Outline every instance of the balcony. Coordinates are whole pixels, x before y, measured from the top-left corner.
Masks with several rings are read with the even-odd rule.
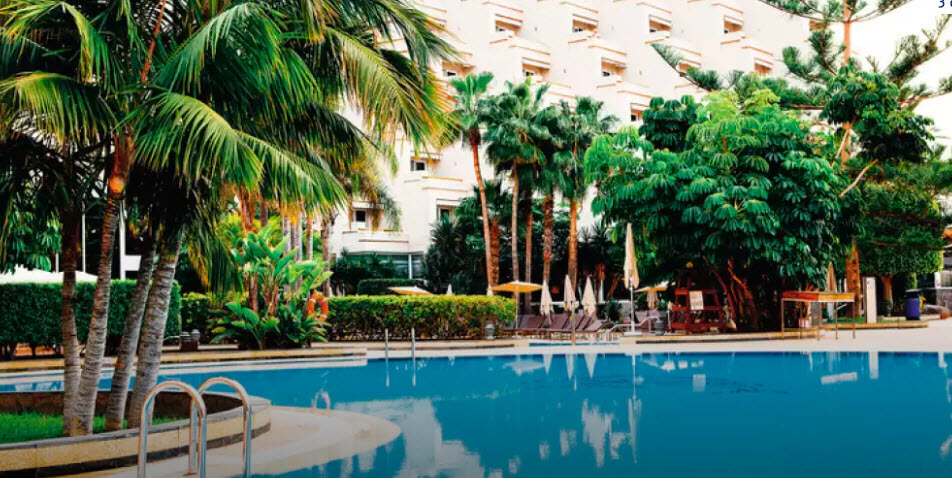
[[[472,190],[472,186],[460,178],[452,177],[435,176],[425,174],[418,177],[411,178],[404,180],[405,184],[417,186],[420,190],[429,191],[439,191],[469,194]]]
[[[419,0],[415,2],[417,7],[426,14],[433,22],[445,27],[447,23],[447,10],[440,6],[434,4],[434,0]]]
[[[543,97],[544,101],[547,105],[557,104],[562,101],[565,101],[571,105],[574,105],[576,95],[569,85],[558,83],[550,82],[544,79],[537,77],[533,77],[531,83],[535,88],[544,84],[549,86]]]
[[[729,34],[722,43],[725,47],[732,48],[736,48],[742,53],[742,57],[746,64],[748,57],[751,64],[737,65],[740,69],[744,69],[757,71],[758,73],[765,74],[773,70],[775,61],[773,53],[757,41],[745,35],[740,32]]]
[[[647,87],[629,82],[625,81],[621,78],[616,76],[612,76],[604,79],[597,87],[600,93],[604,92],[605,96],[618,97],[622,98],[628,102],[630,108],[634,111],[645,111],[649,106],[651,98],[655,96]]]
[[[673,24],[672,13],[663,0],[640,0],[637,4],[645,10],[648,16],[649,28],[653,30],[657,30],[661,31],[666,30],[670,31]]]
[[[576,22],[597,27],[598,23],[598,10],[585,0],[564,0],[559,3],[568,10],[572,17],[573,23]]]
[[[455,37],[449,37],[446,42],[456,50],[456,56],[447,62],[449,63],[460,66],[465,69],[474,68],[475,66],[472,49],[464,42]]]
[[[674,37],[667,37],[662,43],[670,47],[681,56],[681,61],[677,68],[682,71],[690,67],[700,68],[702,61],[702,56],[699,49],[692,43],[682,38]]]
[[[623,48],[618,44],[603,38],[596,36],[591,36],[578,43],[583,45],[600,56],[602,63],[607,64],[615,68],[620,69],[627,68],[627,54]]]
[[[483,5],[490,10],[495,22],[513,26],[517,28],[522,26],[524,15],[524,11],[513,2],[509,0],[484,0]]]
[[[523,66],[547,70],[551,68],[551,54],[548,47],[544,44],[525,39],[514,35],[507,35],[509,36],[492,41],[491,44],[504,48],[512,52],[520,58]]]
[[[409,235],[403,231],[395,230],[379,230],[375,231],[365,230],[346,230],[341,232],[341,247],[351,253],[384,252],[405,252],[409,250]]]
[[[744,10],[736,0],[713,0],[712,5],[716,11],[720,13],[725,23],[741,26],[741,28],[744,24]]]

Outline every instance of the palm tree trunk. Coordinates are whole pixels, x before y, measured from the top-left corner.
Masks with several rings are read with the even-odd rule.
[[[122,429],[129,389],[131,375],[139,340],[141,327],[147,299],[149,294],[157,245],[155,240],[150,236],[146,236],[145,253],[142,257],[139,267],[138,276],[130,300],[129,308],[126,315],[124,328],[115,364],[108,403],[107,404],[105,429],[109,431]]]
[[[883,286],[883,301],[891,303],[893,302],[893,280],[894,276],[890,274],[888,275],[884,275],[881,277]]]
[[[76,205],[69,204],[61,219],[62,226],[61,247],[61,266],[63,273],[62,300],[61,316],[62,352],[64,359],[64,418],[63,430],[64,436],[70,430],[79,429],[79,420],[72,409],[65,405],[75,401],[77,397],[81,368],[80,349],[76,327],[74,303],[75,299],[76,271],[80,255],[80,224],[81,212]]]
[[[490,288],[495,285],[498,278],[493,276],[493,257],[491,249],[491,238],[488,209],[485,185],[481,173],[481,167],[478,154],[479,140],[477,135],[470,134],[470,144],[473,157],[474,170],[479,193],[481,212],[486,265],[487,283]]]
[[[164,337],[175,273],[183,236],[180,232],[175,239],[166,238],[162,242],[151,288],[148,296],[138,352],[135,383],[130,404],[126,414],[129,428],[139,427],[139,413],[147,393],[156,384]]]
[[[526,231],[525,236],[525,282],[532,282],[532,246],[533,214],[531,200],[531,194],[529,200],[529,210],[528,210],[525,222]],[[532,294],[530,293],[525,296],[524,313],[528,314],[531,313],[531,300]]]
[[[569,224],[568,265],[568,272],[572,285],[573,289],[577,289],[578,261],[578,227],[577,223],[578,209],[578,202],[576,198],[570,198]]]
[[[854,237],[849,256],[846,261],[847,291],[853,294],[855,299],[850,308],[852,317],[859,317],[861,314],[862,290],[862,281],[860,273],[860,266],[857,243]]]
[[[511,173],[512,183],[511,228],[511,243],[512,281],[519,281],[520,275],[518,247],[518,213],[519,191],[519,176],[514,165]],[[514,297],[517,307],[517,310],[520,302],[520,295],[515,292]]]
[[[305,258],[309,261],[313,260],[313,231],[314,219],[309,211],[305,216],[305,233],[304,238]]]
[[[542,277],[543,281],[551,285],[551,259],[553,243],[554,229],[554,201],[553,194],[550,192],[544,199],[542,205],[544,217],[543,242],[543,272]]]
[[[321,247],[322,259],[324,263],[324,267],[328,270],[331,266],[330,259],[330,231],[332,220],[330,214],[323,214],[321,222],[321,229],[320,233],[321,237]],[[327,280],[323,284],[324,293],[325,297],[331,297],[331,281]]]
[[[122,134],[116,140],[113,166],[108,182],[108,189],[102,227],[101,248],[97,272],[97,282],[93,300],[92,311],[77,399],[65,405],[75,409],[75,416],[79,418],[78,427],[70,427],[67,433],[71,436],[92,433],[93,419],[105,349],[110,296],[114,244],[121,203],[124,195],[129,169],[131,165],[132,141],[130,136]]]
[[[492,280],[494,284],[498,284],[500,279],[500,269],[501,227],[498,219],[493,219],[492,221],[490,247],[492,259]]]

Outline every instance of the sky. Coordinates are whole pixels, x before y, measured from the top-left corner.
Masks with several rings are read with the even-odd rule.
[[[904,36],[917,33],[923,29],[932,29],[939,18],[938,8],[939,0],[914,0],[907,5],[876,19],[854,25],[854,50],[864,57],[872,55],[885,64],[892,58],[897,40]],[[925,101],[915,110],[920,114],[931,117],[935,120],[937,141],[952,148],[952,93]],[[952,49],[949,49],[921,67],[917,81],[934,87],[940,78],[952,76]],[[943,42],[952,41],[952,24],[942,38]],[[947,0],[945,10],[952,13]]]

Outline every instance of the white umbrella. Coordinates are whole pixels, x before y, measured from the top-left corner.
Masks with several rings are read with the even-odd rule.
[[[567,274],[565,279],[564,294],[564,308],[568,311],[574,310],[577,306],[577,300],[575,296],[571,281]]]
[[[626,288],[633,289],[638,287],[640,280],[637,267],[637,260],[635,252],[631,225],[628,224],[626,232],[625,252],[624,271],[624,279]]]
[[[543,286],[541,295],[540,306],[540,314],[546,317],[550,317],[554,312],[554,307],[552,298],[548,286],[547,281],[543,281]]]
[[[587,278],[582,300],[582,306],[585,313],[589,315],[595,314],[597,310],[597,304],[595,296],[590,278]]]
[[[29,269],[21,267],[16,267],[12,273],[8,273],[0,274],[0,283],[62,283],[63,277],[63,272],[51,272],[35,269]],[[96,282],[97,276],[80,271],[76,271],[76,282]]]
[[[450,296],[454,295],[453,292],[451,283],[449,286],[448,284],[447,290],[445,295]]]

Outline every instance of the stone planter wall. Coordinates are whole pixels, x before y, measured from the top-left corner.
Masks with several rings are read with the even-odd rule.
[[[0,476],[55,476],[136,465],[138,448],[138,429],[123,430],[78,437],[65,437],[10,444],[0,444]],[[235,396],[221,393],[207,392],[203,396],[209,412],[208,448],[216,448],[241,441],[242,429],[242,402]],[[148,451],[149,461],[187,454],[190,422],[186,419],[151,426]],[[27,392],[23,393],[0,393],[0,411],[15,412],[30,410],[50,414],[62,413],[62,392]],[[184,392],[161,393],[156,400],[154,417],[188,417],[190,399]],[[270,401],[252,396],[252,419],[253,437],[270,430]],[[109,391],[101,391],[97,397],[97,413],[103,412]]]

